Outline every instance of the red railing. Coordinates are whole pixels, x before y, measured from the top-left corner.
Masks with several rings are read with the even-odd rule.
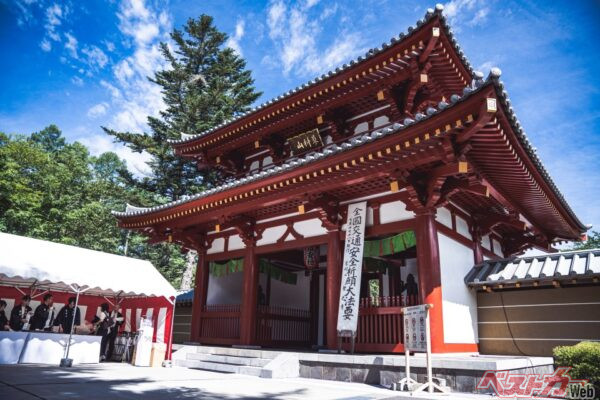
[[[309,345],[311,337],[311,311],[280,306],[272,306],[260,305],[258,307],[256,333],[257,344],[268,346],[296,346]]]
[[[403,350],[403,334],[402,307],[408,306],[416,304],[416,299],[399,296],[387,296],[383,297],[377,297],[361,298],[359,304],[359,312],[357,334],[355,341],[355,350],[360,351],[387,352],[398,352]],[[350,339],[343,339],[344,347],[347,348],[350,343]]]
[[[201,333],[200,342],[210,344],[235,344],[239,342],[240,332],[240,304],[234,304],[230,305],[224,304],[218,304],[216,305],[206,305],[201,314]]]

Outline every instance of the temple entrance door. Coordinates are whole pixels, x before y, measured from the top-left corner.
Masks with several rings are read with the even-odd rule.
[[[258,304],[256,328],[256,344],[267,347],[279,347],[305,349],[313,348],[323,343],[323,319],[325,272],[325,262],[320,263],[320,247],[315,248],[316,258],[309,262],[313,267],[307,268],[305,248],[294,249],[259,255],[259,269]]]

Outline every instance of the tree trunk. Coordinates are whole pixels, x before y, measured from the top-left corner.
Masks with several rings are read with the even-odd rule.
[[[180,286],[180,290],[189,290],[193,288],[194,277],[194,273],[196,268],[197,261],[196,260],[197,256],[197,252],[194,250],[189,250],[186,255],[186,266],[182,278]]]

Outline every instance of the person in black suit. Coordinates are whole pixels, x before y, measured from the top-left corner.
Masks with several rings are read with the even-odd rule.
[[[30,322],[30,330],[50,331],[53,325],[54,315],[53,300],[53,296],[48,293],[43,297],[43,301],[36,309],[32,318]]]
[[[20,305],[13,308],[11,312],[9,324],[11,330],[16,331],[21,331],[24,325],[28,320],[28,314],[31,313],[32,309],[29,305],[32,298],[28,295],[24,295]]]
[[[81,314],[78,306],[75,310],[76,297],[70,297],[68,300],[68,304],[62,307],[58,313],[54,322],[54,326],[60,326],[63,333],[69,334],[73,325],[76,327],[81,324]]]
[[[111,317],[113,325],[111,327],[109,333],[108,344],[108,348],[106,358],[107,360],[111,360],[114,351],[115,343],[117,337],[121,326],[123,324],[124,320],[123,316],[121,312],[121,306],[117,303],[111,313]]]
[[[6,301],[2,300],[0,300],[0,331],[8,331],[9,329],[9,322],[7,318],[5,313],[5,309],[7,305]]]

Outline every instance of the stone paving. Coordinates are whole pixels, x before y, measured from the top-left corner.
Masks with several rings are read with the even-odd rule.
[[[171,368],[148,368],[134,367],[126,364],[106,363],[108,364],[76,366],[70,369],[62,369],[56,366],[12,365],[0,365],[0,399],[14,400],[47,399],[84,399],[88,400],[101,399],[188,399],[192,398],[213,399],[317,399],[321,400],[334,399],[346,400],[393,399],[489,399],[489,396],[465,395],[460,394],[411,396],[379,387],[364,384],[317,380],[301,378],[275,379],[267,379],[235,374],[227,374],[175,367]]]

